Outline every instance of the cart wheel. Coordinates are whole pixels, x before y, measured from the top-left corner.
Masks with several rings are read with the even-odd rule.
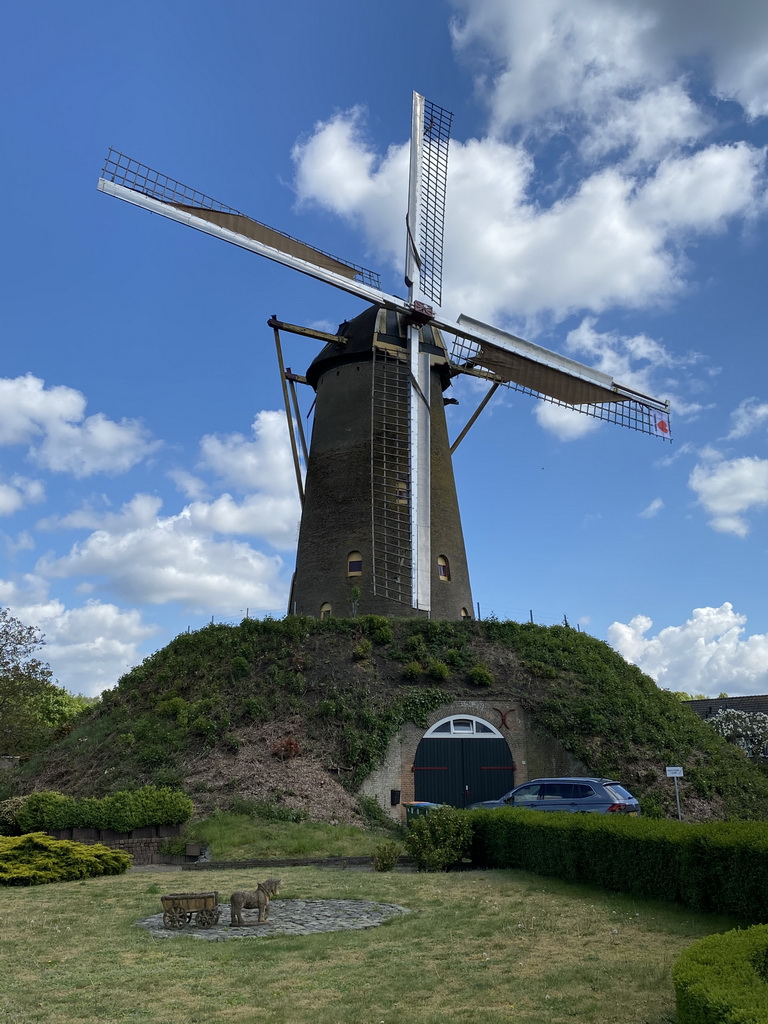
[[[197,923],[200,928],[209,928],[218,923],[219,915],[218,910],[210,909],[204,909],[197,912]]]
[[[163,916],[163,923],[166,928],[173,929],[180,929],[184,927],[188,920],[187,912],[180,908],[174,908],[165,912]]]

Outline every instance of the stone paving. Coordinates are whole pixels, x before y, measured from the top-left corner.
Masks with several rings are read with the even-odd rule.
[[[394,917],[409,913],[409,909],[398,905],[359,900],[310,900],[276,899],[269,903],[269,918],[266,923],[237,927],[230,927],[230,904],[219,904],[220,920],[216,926],[207,929],[198,927],[195,918],[181,930],[164,928],[162,912],[137,921],[137,925],[147,929],[157,938],[174,938],[181,935],[212,941],[223,941],[235,938],[261,938],[278,935],[299,935],[355,929],[367,929],[375,927]],[[256,920],[257,912],[250,914],[246,911],[246,915]]]

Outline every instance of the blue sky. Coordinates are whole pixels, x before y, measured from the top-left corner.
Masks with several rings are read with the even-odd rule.
[[[672,401],[673,445],[581,417],[567,417],[525,396],[499,393],[457,452],[455,465],[474,594],[482,615],[576,625],[602,638],[669,688],[709,693],[768,693],[767,547],[768,467],[768,357],[766,351],[768,7],[748,0],[581,0],[390,0],[385,4],[288,0],[280,5],[137,0],[129,9],[77,0],[69,5],[33,1],[7,11],[2,57],[4,146],[0,398],[0,603],[47,634],[45,655],[60,682],[75,692],[96,693],[187,627],[285,611],[299,516],[268,316],[329,329],[363,309],[358,299],[98,193],[95,186],[109,145],[252,216],[381,273],[384,290],[401,294],[410,96],[414,88],[453,112],[442,311],[488,320]],[[456,434],[480,396],[465,383],[448,411]],[[301,373],[315,352],[310,341],[287,344],[287,363]]]

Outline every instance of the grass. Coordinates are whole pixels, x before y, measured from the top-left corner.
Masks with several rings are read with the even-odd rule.
[[[384,874],[299,868],[282,870],[282,898],[358,898],[401,903],[415,912],[371,930],[221,942],[198,941],[184,936],[159,940],[134,925],[136,919],[159,912],[162,892],[216,888],[225,902],[232,890],[257,881],[252,871],[211,871],[202,876],[179,872],[134,871],[124,876],[4,891],[0,908],[0,952],[4,967],[0,990],[0,1015],[11,1024],[115,1024],[124,1022],[234,1024],[444,1024],[445,1020],[483,1024],[514,1020],[516,1024],[669,1024],[675,1018],[670,969],[679,952],[701,936],[735,926],[730,919],[692,913],[677,907],[615,895],[518,872],[471,872],[452,874]]]
[[[377,829],[365,830],[352,826],[335,825],[319,822],[306,822],[298,823],[272,820],[224,811],[219,812],[189,826],[187,832],[190,838],[210,845],[212,860],[260,859],[267,858],[336,857],[371,856],[382,842],[392,838],[392,833]]]

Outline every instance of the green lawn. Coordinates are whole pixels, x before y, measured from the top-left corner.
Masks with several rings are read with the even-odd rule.
[[[378,845],[393,838],[391,832],[318,822],[305,822],[297,823],[273,820],[224,811],[219,812],[188,827],[188,835],[209,845],[212,860],[236,860],[278,858],[373,856]]]
[[[219,889],[224,903],[233,889],[251,885],[267,872],[215,871],[203,873],[133,871],[124,876],[0,891],[0,1017],[12,1024],[125,1024],[251,1024],[434,1024],[450,1022],[534,1024],[568,1022],[583,1024],[668,1024],[675,1019],[670,969],[679,952],[701,936],[733,927],[736,922],[658,903],[631,899],[518,872],[464,872],[452,874],[374,873],[307,868],[282,869],[282,898],[359,898],[401,903],[415,912],[372,930],[208,943],[183,936],[159,940],[134,925],[137,919],[160,911],[161,893],[195,889]]]

